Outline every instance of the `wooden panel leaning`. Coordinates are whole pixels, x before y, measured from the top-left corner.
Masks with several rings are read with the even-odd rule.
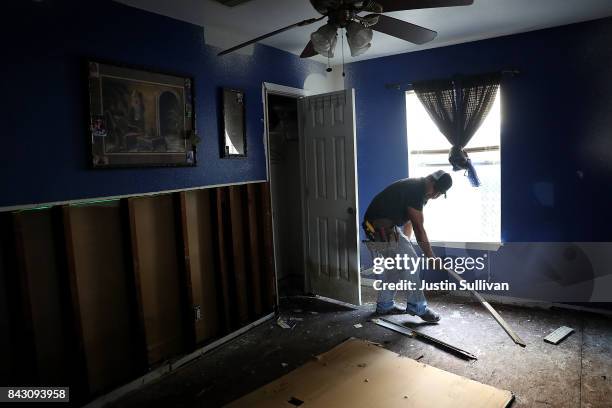
[[[104,205],[78,206],[67,206],[63,207],[65,233],[68,256],[68,267],[73,283],[73,308],[78,319],[87,374],[88,392],[92,395],[100,394],[128,381],[144,371],[142,360],[139,356],[140,340],[137,325],[133,286],[129,257],[129,237],[125,237],[122,227],[122,217],[119,201]]]
[[[132,247],[133,267],[139,305],[139,313],[142,320],[149,364],[153,365],[183,352],[185,340],[184,329],[184,303],[180,266],[178,258],[177,231],[175,223],[174,199],[170,194],[150,197],[128,199]]]
[[[202,343],[219,337],[221,333],[221,311],[219,307],[222,296],[218,290],[220,286],[220,278],[217,274],[214,251],[217,238],[214,219],[216,212],[214,208],[215,204],[215,191],[210,189],[199,190],[180,193],[182,227],[185,255],[185,266],[191,282],[190,288],[195,330],[196,343]],[[199,310],[199,319],[197,315]]]
[[[78,364],[74,363],[74,353],[70,348],[74,346],[71,323],[68,311],[69,297],[67,280],[61,255],[63,251],[61,228],[56,222],[57,218],[55,212],[51,209],[16,212],[13,217],[15,247],[19,279],[14,290],[19,291],[20,307],[20,321],[16,329],[17,345],[25,354],[21,355],[25,375],[23,379],[31,385],[37,384],[46,386],[71,384],[71,370],[78,371]]]

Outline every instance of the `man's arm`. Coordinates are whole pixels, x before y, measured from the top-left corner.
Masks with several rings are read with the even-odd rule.
[[[408,210],[408,216],[411,222],[414,231],[415,237],[421,249],[426,257],[435,257],[428,239],[427,234],[424,227],[424,221],[423,212],[410,207]]]
[[[403,226],[403,232],[406,237],[411,238],[412,234],[413,231],[411,222],[406,222]]]

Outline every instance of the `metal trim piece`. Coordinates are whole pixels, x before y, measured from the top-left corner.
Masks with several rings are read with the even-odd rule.
[[[422,338],[430,342],[432,342],[445,348],[457,355],[463,358],[468,359],[477,360],[477,357],[473,354],[450,344],[438,339],[413,329],[404,326],[383,318],[378,319],[377,318],[370,320],[374,323],[378,325],[413,338]]]
[[[254,180],[249,181],[210,185],[186,188],[182,189],[166,190],[150,192],[137,193],[122,195],[98,197],[86,198],[70,200],[18,205],[0,207],[0,212],[4,212],[13,211],[33,209],[41,207],[47,207],[65,205],[80,205],[98,201],[113,201],[126,198],[139,197],[143,197],[166,194],[216,188],[222,187],[242,185],[250,184],[263,183],[267,182],[269,180]]]
[[[269,320],[275,316],[275,313],[271,313],[256,321],[245,326],[228,335],[213,342],[191,353],[173,361],[168,362],[145,375],[100,397],[82,407],[84,408],[101,408],[138,389],[168,374],[193,361],[216,348],[226,343],[251,329]]]
[[[514,342],[522,347],[526,347],[526,343],[521,339],[490,304],[477,292],[471,289],[470,292],[487,310],[508,335]],[[457,273],[449,269],[445,269],[448,274],[452,277],[459,282],[465,281]]]

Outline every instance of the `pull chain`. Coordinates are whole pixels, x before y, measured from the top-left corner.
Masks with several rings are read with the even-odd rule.
[[[342,72],[342,76],[344,77],[346,76],[345,69],[345,64],[344,45],[344,37],[346,33],[346,32],[343,28],[344,33],[342,35]]]

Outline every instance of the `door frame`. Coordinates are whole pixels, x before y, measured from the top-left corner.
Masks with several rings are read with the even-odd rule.
[[[275,233],[277,221],[272,210],[274,207],[273,183],[271,175],[270,154],[270,138],[268,126],[268,95],[277,95],[295,98],[296,101],[304,97],[316,94],[315,92],[272,83],[264,82],[262,85],[262,96],[264,116],[263,120],[264,130],[264,146],[266,166],[266,177],[269,184],[272,219],[272,226],[273,248],[276,249],[277,238]],[[301,229],[302,231],[302,269],[304,272],[304,289],[305,293],[309,293],[310,287],[306,270],[306,262],[307,258],[306,249],[306,231],[305,226],[306,208],[302,205]],[[300,168],[300,189],[302,204],[305,196],[304,160],[303,139],[298,125]],[[275,272],[277,305],[281,304],[280,303],[277,254],[275,249],[273,258]],[[299,110],[298,113],[298,124],[299,122]]]

